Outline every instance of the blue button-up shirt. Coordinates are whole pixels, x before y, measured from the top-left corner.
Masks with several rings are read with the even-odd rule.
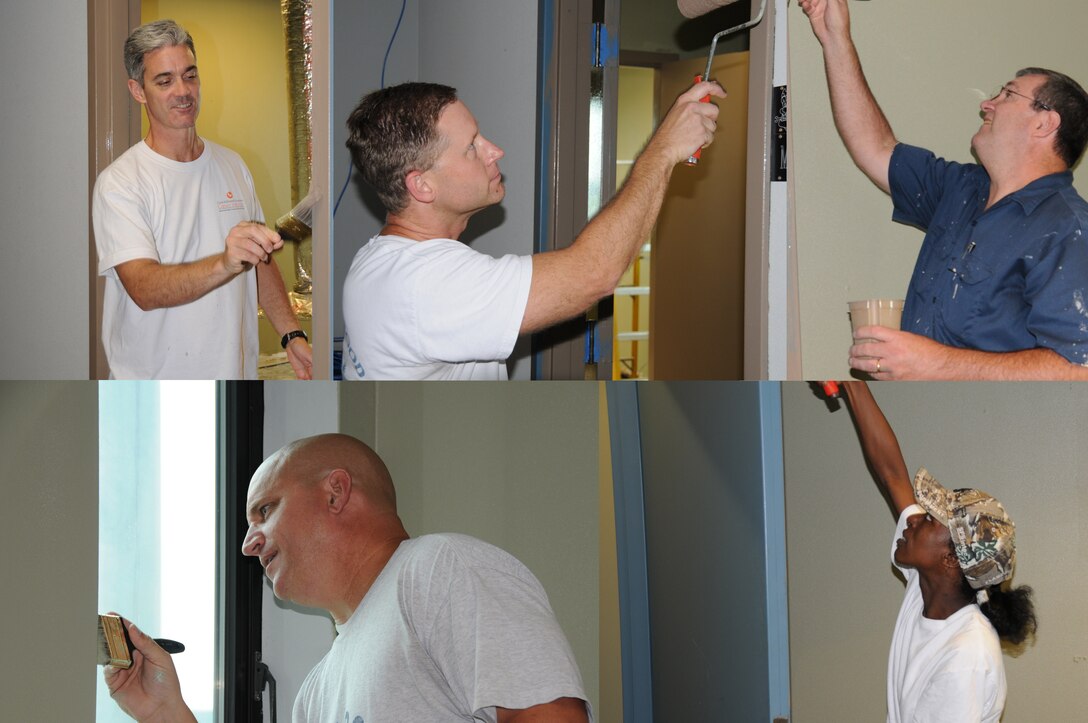
[[[950,346],[1000,352],[1042,347],[1052,349],[1073,363],[1088,364],[1088,240],[1083,236],[1088,223],[1088,203],[1073,189],[1071,172],[1055,173],[1036,180],[985,209],[991,181],[982,166],[945,161],[925,150],[900,143],[893,152],[888,174],[896,221],[917,226],[926,232],[905,301],[901,329],[923,335]]]

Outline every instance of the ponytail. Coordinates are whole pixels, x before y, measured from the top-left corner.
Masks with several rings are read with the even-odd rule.
[[[1006,584],[998,584],[985,589],[988,594],[988,601],[980,604],[980,609],[993,626],[1001,640],[1017,646],[1036,632],[1037,622],[1032,596],[1034,591],[1026,585],[1014,588]]]

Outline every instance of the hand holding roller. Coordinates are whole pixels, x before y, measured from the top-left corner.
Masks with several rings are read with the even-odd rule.
[[[686,165],[696,165],[701,155],[702,148],[700,147],[685,161]],[[699,99],[701,103],[710,103],[710,95],[708,94]],[[702,81],[704,76],[696,75],[694,81],[696,85]]]
[[[717,33],[712,40],[704,73],[700,76],[695,77],[696,84],[710,77],[711,68],[718,40],[723,36],[750,28],[759,23],[763,17],[766,5],[766,0],[762,0],[759,9],[755,17],[746,23]],[[692,18],[697,17],[719,7],[729,4],[737,0],[678,0],[678,8],[685,17]],[[686,164],[693,166],[697,164],[701,154],[701,147],[687,159]],[[701,99],[701,102],[709,102],[709,95]]]

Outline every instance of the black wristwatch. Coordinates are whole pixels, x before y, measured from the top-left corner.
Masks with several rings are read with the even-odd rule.
[[[298,337],[302,338],[308,342],[308,338],[305,332],[301,329],[297,329],[284,334],[281,340],[281,347],[285,349],[291,340]]]

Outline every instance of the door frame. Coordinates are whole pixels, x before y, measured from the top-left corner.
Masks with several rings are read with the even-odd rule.
[[[121,50],[128,35],[140,18],[140,0],[88,0],[88,82],[89,112],[88,116],[89,182],[88,188],[92,196],[96,178],[105,168],[140,138],[140,115],[127,90],[127,75],[121,61]],[[105,280],[97,274],[97,254],[91,214],[92,203],[88,203],[87,227],[88,231],[89,317],[89,379],[105,379],[110,376],[101,337],[102,317]]]
[[[602,137],[598,162],[592,170],[600,177],[601,206],[611,197],[615,184],[615,148],[614,135],[618,89],[618,62],[608,38],[616,38],[619,25],[619,0],[597,0],[540,0],[538,62],[538,137],[537,150],[536,253],[569,247],[587,223],[589,212],[589,187],[591,138],[590,111],[594,65],[593,21],[602,22],[603,32],[599,86]],[[612,337],[611,297],[606,298],[586,314],[532,336],[533,379],[611,379]],[[595,366],[586,364],[591,351],[596,360]]]
[[[638,397],[640,384],[619,381],[606,384],[609,432],[612,462],[620,611],[623,717],[624,723],[651,723],[653,716],[652,693],[652,662],[647,551],[641,434]],[[758,385],[759,431],[761,447],[767,636],[768,693],[770,718],[776,722],[790,720],[789,622],[786,547],[784,463],[781,382],[759,381]]]

